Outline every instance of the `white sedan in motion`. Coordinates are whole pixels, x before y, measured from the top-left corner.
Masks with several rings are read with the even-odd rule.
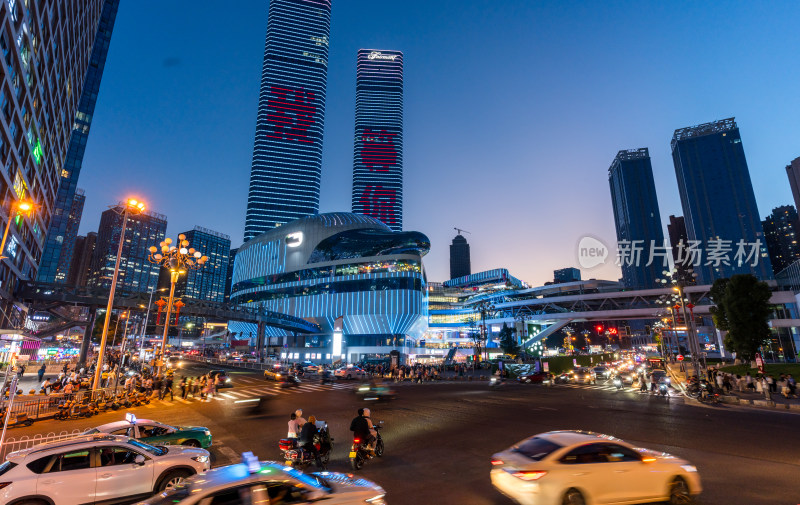
[[[621,440],[605,435],[580,431],[554,431],[533,436],[492,457],[491,479],[494,486],[502,493],[523,505],[569,505],[645,503],[666,501],[671,504],[688,504],[702,489],[696,468],[688,462],[665,453],[636,448]]]

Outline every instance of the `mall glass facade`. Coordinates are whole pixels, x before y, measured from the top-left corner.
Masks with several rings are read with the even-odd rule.
[[[245,235],[246,241],[285,223],[318,213],[319,202],[331,7],[331,0],[270,0],[263,64],[246,216]]]
[[[343,335],[341,355],[319,359],[335,361],[343,356],[346,361],[357,362],[368,356],[387,356],[392,349],[403,353],[403,348],[418,342],[427,324],[426,279],[421,259],[430,247],[427,237],[417,232],[394,232],[378,220],[366,216],[346,213],[332,213],[313,216],[289,223],[245,243],[237,252],[231,290],[231,302],[253,306],[306,319],[320,325],[323,335],[290,336],[279,330],[270,329],[268,336],[281,339],[278,346],[288,348],[287,353],[334,355],[333,329],[340,318]],[[240,323],[230,323],[231,331],[246,336],[256,331]]]

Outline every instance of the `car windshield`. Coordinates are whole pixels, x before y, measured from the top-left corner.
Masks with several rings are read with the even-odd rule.
[[[587,368],[579,368],[574,371],[577,373],[588,373],[589,371],[589,369]]]
[[[524,441],[512,449],[513,452],[520,453],[535,461],[540,461],[557,450],[561,448],[561,446],[543,438],[535,437]]]
[[[157,456],[161,456],[167,453],[167,449],[153,446],[133,439],[129,439],[128,442],[129,444],[146,451],[152,454]]]

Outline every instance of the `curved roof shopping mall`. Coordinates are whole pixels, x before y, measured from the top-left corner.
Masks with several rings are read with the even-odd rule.
[[[329,213],[312,216],[287,223],[245,243],[236,254],[231,290],[231,302],[301,317],[321,325],[322,335],[291,336],[274,329],[268,329],[271,347],[279,346],[294,359],[337,360],[334,351],[352,362],[373,358],[383,358],[392,350],[414,345],[427,328],[426,280],[421,258],[431,249],[429,239],[420,232],[394,232],[375,218],[349,213]],[[342,330],[341,347],[334,339],[334,327]],[[231,331],[248,332],[240,324],[231,323]]]

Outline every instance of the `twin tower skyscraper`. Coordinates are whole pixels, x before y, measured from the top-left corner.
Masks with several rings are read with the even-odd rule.
[[[270,0],[245,227],[245,241],[293,220],[317,214],[319,209],[327,73],[330,34],[331,0]],[[403,55],[400,51],[358,50],[353,173],[352,212],[377,218],[396,232],[402,230],[403,159]]]

